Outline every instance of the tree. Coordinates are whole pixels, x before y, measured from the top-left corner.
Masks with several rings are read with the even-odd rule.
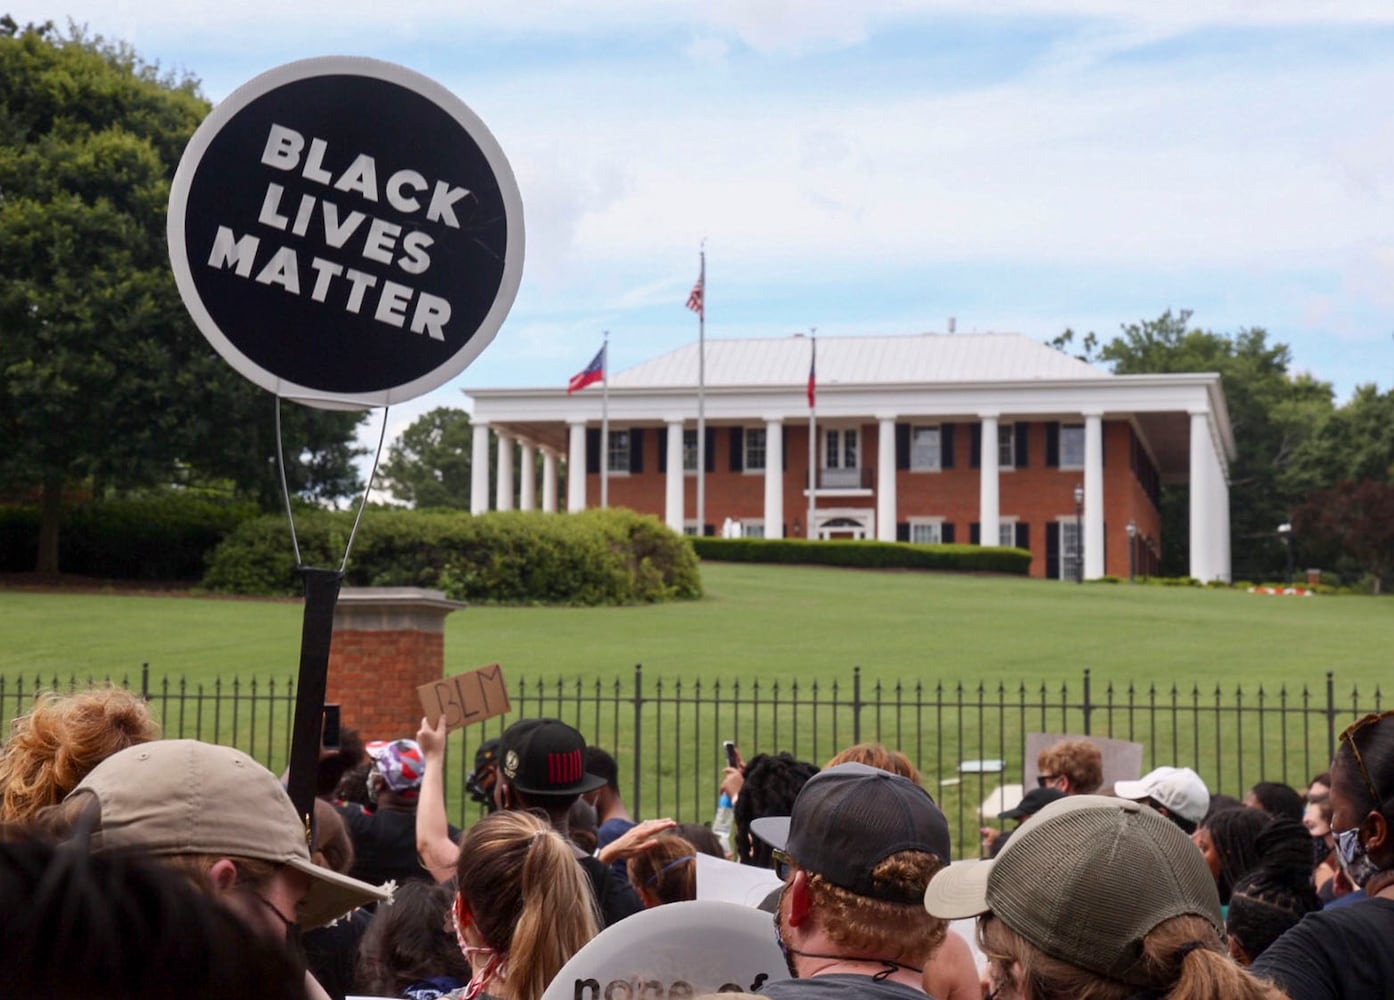
[[[1294,514],[1293,530],[1308,552],[1326,554],[1337,559],[1343,556],[1351,557],[1372,577],[1374,593],[1380,594],[1382,578],[1394,567],[1394,483],[1367,479],[1359,482],[1343,481],[1332,487],[1314,491]]]
[[[381,469],[384,487],[399,500],[419,508],[442,507],[468,509],[470,505],[472,454],[472,429],[467,411],[439,406],[413,422],[391,446]]]
[[[1104,344],[1090,360],[1105,363],[1117,374],[1217,371],[1221,376],[1236,443],[1236,457],[1230,467],[1231,534],[1236,551],[1235,566],[1262,576],[1285,564],[1285,552],[1275,532],[1304,493],[1287,475],[1305,444],[1332,412],[1332,386],[1305,375],[1290,375],[1291,353],[1286,344],[1270,343],[1265,329],[1245,327],[1232,336],[1190,327],[1191,311],[1166,312],[1156,319],[1123,325],[1121,335]],[[1186,487],[1165,486],[1161,506],[1164,539],[1163,572],[1173,576],[1185,573],[1189,507]],[[1066,331],[1054,344],[1064,350],[1073,341],[1073,331]],[[1083,339],[1087,356],[1096,343],[1090,334]]]
[[[58,528],[64,489],[80,485],[96,494],[178,478],[177,469],[200,478],[231,475],[239,491],[265,497],[264,483],[279,481],[267,464],[275,453],[271,400],[218,359],[184,313],[168,264],[164,223],[170,183],[182,150],[208,108],[193,79],[163,76],[126,47],[86,37],[76,28],[61,38],[50,24],[24,27],[0,17],[0,259],[0,431],[7,444],[0,456],[0,486],[39,493],[41,518],[38,570],[57,572]],[[360,417],[336,412],[293,419],[287,441],[288,477],[312,495],[330,495],[355,481],[348,442]]]

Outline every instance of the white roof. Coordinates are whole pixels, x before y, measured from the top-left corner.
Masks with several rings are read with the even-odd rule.
[[[1108,373],[1021,334],[992,333],[984,334],[925,334],[906,336],[818,337],[816,379],[819,385],[929,384],[1110,378]],[[710,339],[706,341],[705,383],[708,388],[755,386],[803,386],[809,378],[811,340],[802,334],[784,338],[722,340]],[[698,342],[611,375],[610,387],[635,389],[694,386],[698,380]]]

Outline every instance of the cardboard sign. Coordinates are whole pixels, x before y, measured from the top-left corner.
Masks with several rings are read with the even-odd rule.
[[[497,142],[473,112],[443,86],[402,67],[366,58],[327,57],[286,64],[250,80],[215,108],[190,139],[172,184],[167,223],[170,258],[181,297],[200,330],[224,359],[247,378],[277,395],[317,405],[349,407],[394,404],[428,392],[464,370],[494,337],[513,303],[521,278],[524,248],[522,205],[512,172]]]
[[[765,983],[790,978],[776,939],[771,914],[756,909],[728,902],[697,900],[668,904],[641,911],[603,930],[568,961],[545,991],[541,1000],[689,1000],[694,996],[717,992],[758,992]]]
[[[511,708],[501,666],[495,664],[419,686],[417,691],[425,716],[432,724],[444,714],[448,731],[508,713]]]

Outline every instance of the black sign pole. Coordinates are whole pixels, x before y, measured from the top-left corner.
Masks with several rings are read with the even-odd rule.
[[[343,577],[341,571],[301,566],[305,592],[300,662],[288,780],[288,791],[295,808],[306,824],[307,839],[311,831],[321,739],[322,714],[325,698],[334,613]]]

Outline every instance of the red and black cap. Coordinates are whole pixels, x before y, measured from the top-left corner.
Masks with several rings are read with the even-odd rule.
[[[584,766],[586,743],[580,732],[559,719],[522,719],[509,727],[501,736],[499,748],[499,774],[510,786],[527,795],[538,796],[567,796],[591,791],[604,785],[605,779],[586,772]]]

